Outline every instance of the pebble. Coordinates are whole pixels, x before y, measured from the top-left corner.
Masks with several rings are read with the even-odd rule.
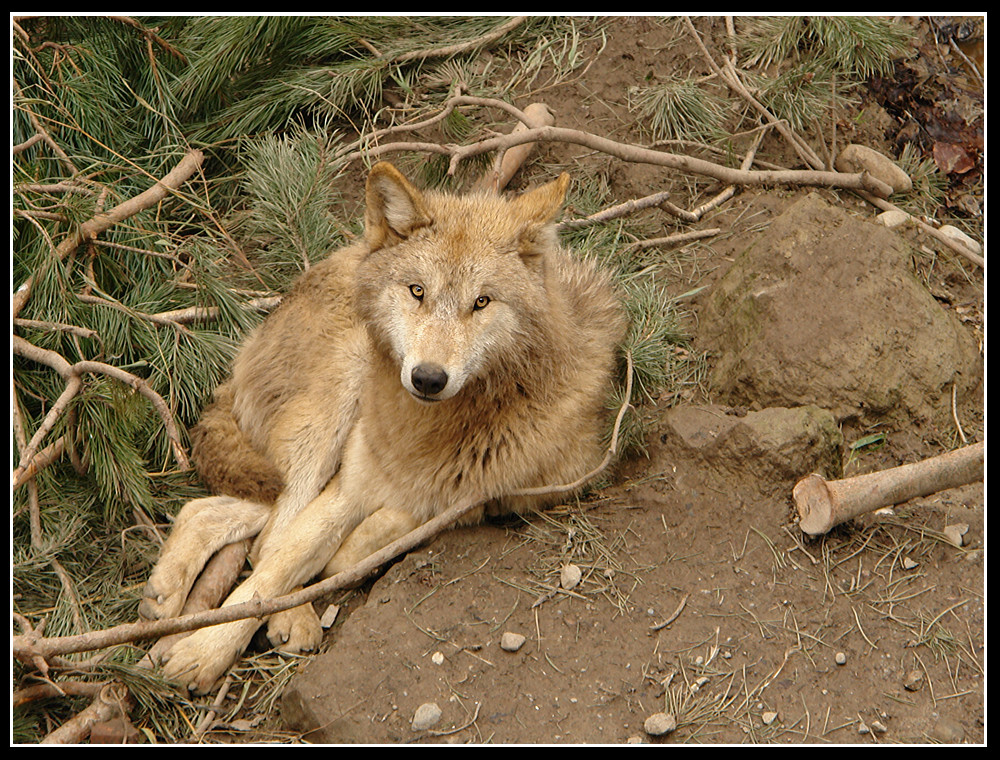
[[[434,664],[439,665],[443,664],[444,660],[444,655],[439,651],[435,651],[432,655],[431,659]]]
[[[835,661],[837,665],[842,665],[846,664],[847,658],[845,652],[837,652],[835,656]]]
[[[871,725],[872,731],[876,733],[882,734],[886,733],[888,729],[882,722],[878,721],[873,721]]]
[[[676,727],[676,720],[674,715],[660,712],[651,715],[644,721],[644,729],[646,733],[652,736],[660,736],[674,731]]]
[[[964,541],[964,537],[969,529],[968,524],[953,524],[944,527],[943,532],[950,543],[958,548],[962,548]]]
[[[773,711],[769,711],[761,714],[761,719],[765,725],[771,725],[778,718],[778,713]]]
[[[917,567],[919,563],[914,560],[908,556],[904,556],[902,560],[902,565],[904,569],[909,570],[913,569]]]
[[[881,224],[891,229],[897,228],[906,223],[910,216],[907,212],[894,208],[878,214],[875,218],[876,222]]]
[[[435,703],[424,703],[417,708],[411,723],[411,727],[413,731],[423,731],[428,729],[435,725],[441,718],[442,712],[439,706]]]
[[[502,634],[500,642],[501,648],[505,651],[512,652],[516,652],[522,647],[526,640],[526,637],[518,633],[508,631]]]
[[[982,255],[982,247],[980,243],[959,229],[951,225],[943,225],[938,230],[941,234],[964,245],[976,254]]]
[[[912,180],[903,170],[890,159],[882,154],[866,146],[855,144],[849,144],[840,152],[835,161],[835,168],[841,172],[853,173],[866,171],[874,177],[889,185],[894,193],[909,192],[912,188]]]
[[[336,620],[340,609],[339,605],[331,604],[325,610],[320,620],[321,627],[324,629],[330,628]]]
[[[923,686],[924,678],[924,673],[920,670],[914,669],[909,671],[904,678],[903,686],[908,691],[917,691]]]
[[[580,582],[582,578],[582,571],[577,565],[571,564],[567,564],[561,569],[560,576],[560,586],[564,589],[569,590],[575,588]]]

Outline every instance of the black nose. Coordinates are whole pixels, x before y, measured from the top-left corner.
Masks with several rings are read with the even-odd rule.
[[[437,395],[444,389],[448,381],[448,375],[441,366],[430,364],[419,364],[411,371],[411,381],[414,388],[420,393],[429,396]]]

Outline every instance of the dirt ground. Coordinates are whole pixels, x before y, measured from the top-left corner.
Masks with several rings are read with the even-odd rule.
[[[531,518],[449,531],[393,565],[378,580],[335,599],[342,607],[320,654],[302,663],[281,696],[282,728],[307,742],[424,743],[985,743],[984,484],[954,489],[855,520],[818,539],[805,538],[795,523],[791,489],[800,473],[770,466],[757,450],[728,449],[713,457],[696,456],[677,443],[669,408],[694,408],[712,401],[720,415],[739,418],[778,405],[726,396],[706,382],[697,394],[662,399],[649,430],[646,452],[619,465],[611,484],[577,503]],[[644,18],[616,20],[586,74],[539,94],[563,125],[640,143],[627,102],[627,87],[670,70],[704,72],[704,64],[679,27]],[[985,440],[982,387],[966,389],[951,414],[913,418],[840,417],[821,446],[834,446],[842,474],[853,475],[911,462],[955,447],[957,417],[970,441]],[[742,192],[697,226],[724,229],[718,239],[691,248],[671,276],[678,293],[706,286],[691,305],[692,350],[707,350],[699,321],[717,282],[745,249],[773,246],[769,226],[811,190],[774,189]],[[984,273],[952,256],[916,257],[914,269],[933,294],[936,307],[951,312],[978,347],[983,336]],[[562,145],[541,147],[536,160],[577,172],[604,172],[616,201],[685,185],[685,178]],[[895,133],[856,113],[842,116],[838,140],[861,142],[893,153]],[[847,194],[817,191],[825,203],[869,219],[875,212]],[[673,716],[674,730],[654,736],[645,721],[659,712]],[[779,141],[768,137],[760,154],[776,162],[791,160]],[[413,729],[414,717],[432,703],[441,713],[426,729]],[[697,28],[710,39],[721,39],[721,19],[701,19]],[[961,548],[951,544],[943,530],[953,524],[969,525]],[[941,248],[911,230],[904,234],[917,250]],[[505,632],[524,638],[516,652],[500,647]],[[559,580],[566,567],[580,569],[580,581]],[[873,433],[882,433],[877,445],[851,447]],[[823,310],[823,303],[804,302],[802,311]],[[922,21],[922,44],[933,53]],[[705,186],[695,205],[717,188]]]

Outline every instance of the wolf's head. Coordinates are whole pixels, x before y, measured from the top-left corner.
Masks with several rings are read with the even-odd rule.
[[[529,360],[548,300],[546,289],[546,259],[559,250],[553,220],[561,207],[569,181],[568,175],[510,200],[493,195],[475,194],[461,197],[416,189],[390,164],[384,162],[374,165],[367,182],[365,240],[370,251],[358,269],[357,307],[377,344],[398,362],[402,386],[417,399],[426,402],[441,401],[457,395],[471,378],[480,377],[499,368],[508,375]]]

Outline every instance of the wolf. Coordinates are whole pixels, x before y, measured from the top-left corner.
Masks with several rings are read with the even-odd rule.
[[[619,293],[608,274],[560,246],[555,226],[570,180],[567,174],[511,199],[494,193],[459,195],[418,189],[388,161],[372,166],[365,187],[364,235],[301,274],[278,308],[250,335],[192,433],[192,459],[213,496],[192,500],[181,509],[143,593],[139,614],[152,619],[177,616],[195,580],[212,554],[227,543],[253,537],[252,572],[227,598],[224,605],[284,595],[317,576],[339,573],[458,503],[483,502],[464,522],[490,515],[544,508],[567,495],[517,495],[521,490],[579,481],[603,460],[608,404],[626,324]],[[262,620],[250,619],[202,628],[179,642],[164,657],[164,675],[197,693],[207,692],[244,652]],[[310,604],[271,616],[267,622],[270,643],[289,652],[311,651],[323,634]]]

